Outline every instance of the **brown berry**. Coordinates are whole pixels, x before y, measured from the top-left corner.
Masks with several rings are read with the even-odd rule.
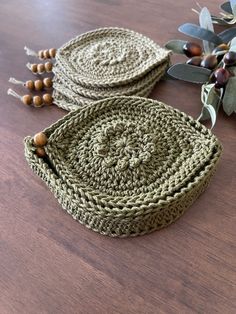
[[[23,97],[21,98],[23,103],[26,105],[31,105],[32,103],[32,96],[30,95],[23,95],[25,96],[21,96]]]
[[[36,64],[31,64],[31,70],[33,73],[37,73],[38,69],[38,65]]]
[[[39,91],[43,89],[43,82],[41,80],[37,80],[34,82],[35,88],[38,92]]]
[[[53,98],[50,94],[46,93],[48,94],[44,94],[43,97],[43,102],[48,105],[51,105],[53,102]]]
[[[38,57],[41,59],[44,59],[44,51],[42,50],[41,49],[38,53]]]
[[[44,66],[45,66],[46,73],[47,72],[51,72],[52,70],[53,64],[50,62],[46,62]]]
[[[47,143],[47,136],[42,132],[38,132],[40,133],[35,134],[33,139],[34,143],[35,146],[42,147],[46,145]]]
[[[37,71],[38,73],[42,73],[45,72],[45,68],[44,64],[38,64],[37,67]]]
[[[35,107],[41,107],[43,103],[42,98],[39,96],[37,95],[33,97],[33,103]]]
[[[30,90],[34,90],[34,81],[30,80],[29,80],[25,82],[25,87],[29,89]]]
[[[214,55],[209,55],[205,56],[201,63],[201,66],[205,68],[213,70],[211,69],[213,69],[217,66],[218,62],[217,57]]]
[[[236,52],[232,51],[228,51],[230,52],[227,52],[224,56],[223,60],[225,64],[231,66],[229,65],[234,65],[236,62]]]
[[[55,48],[51,48],[50,50],[49,48],[49,54],[51,58],[55,58],[56,54],[56,49]]]
[[[44,55],[44,59],[46,59],[50,58],[49,50],[44,50],[43,55]]]
[[[38,157],[41,158],[45,157],[46,155],[45,149],[41,147],[37,147],[35,151]]]
[[[202,48],[199,44],[192,42],[187,42],[183,47],[183,51],[187,57],[191,58],[192,57],[197,56],[201,56],[203,51],[202,52]]]
[[[224,44],[221,44],[215,48],[214,49],[212,52],[212,54],[216,54],[218,52],[229,50],[229,46],[228,45],[223,43]]]
[[[193,57],[186,62],[188,64],[196,66],[200,66],[200,65],[202,61],[202,57],[199,56],[195,56]]]
[[[52,79],[50,78],[44,78],[43,81],[44,86],[47,88],[51,88],[53,84],[52,81]]]
[[[214,73],[215,82],[215,86],[216,88],[220,88],[224,87],[227,83],[230,76],[230,74],[227,69],[222,68],[218,68]]]

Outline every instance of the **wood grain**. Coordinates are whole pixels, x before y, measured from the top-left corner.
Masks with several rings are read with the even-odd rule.
[[[24,159],[22,139],[27,135],[32,135],[46,127],[64,115],[65,111],[61,110],[54,106],[40,109],[28,108],[7,94],[9,76],[13,76],[17,79],[26,80],[33,77],[25,67],[30,58],[25,55],[23,49],[25,45],[37,50],[52,47],[58,47],[76,35],[98,27],[109,26],[127,27],[143,33],[162,44],[171,39],[185,37],[177,32],[177,27],[184,22],[197,22],[197,15],[190,11],[195,2],[167,0],[140,0],[59,0],[43,1],[9,0],[0,2],[0,94],[1,98],[0,115],[0,178],[0,314],[86,313],[151,313],[235,313],[236,279],[235,220],[236,198],[236,126],[235,115],[228,117],[221,112],[214,131],[223,143],[224,153],[217,172],[208,189],[180,220],[167,228],[143,237],[122,240],[105,237],[88,230],[73,219],[63,211],[43,182],[31,172]],[[197,117],[201,107],[200,100],[200,87],[177,81],[165,81],[157,86],[152,96]],[[209,0],[202,3],[210,8],[213,13],[218,13],[218,1]],[[15,88],[21,95],[25,92],[23,88]]]

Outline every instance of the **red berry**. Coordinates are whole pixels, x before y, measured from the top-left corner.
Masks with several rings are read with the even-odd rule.
[[[192,42],[187,42],[183,47],[183,51],[187,57],[191,58],[192,57],[197,56],[201,56],[203,51],[202,52],[202,47],[196,43]]]
[[[236,52],[232,51],[227,52],[224,56],[224,59],[223,60],[226,65],[234,65],[236,62]]]
[[[213,69],[217,66],[218,62],[217,57],[214,55],[208,55],[202,60],[201,65],[202,67],[207,68],[212,70]]]
[[[218,69],[214,72],[215,82],[215,86],[216,88],[220,88],[224,87],[227,83],[230,76],[229,70],[228,72],[227,70],[223,68],[220,68]]]

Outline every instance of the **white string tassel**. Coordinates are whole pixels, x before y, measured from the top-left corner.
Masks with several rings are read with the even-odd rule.
[[[31,69],[31,63],[28,62],[26,65],[26,66],[30,71]]]
[[[27,55],[32,56],[38,57],[38,53],[37,53],[33,50],[25,46],[24,49],[25,50]]]
[[[26,84],[22,81],[16,80],[15,78],[11,77],[10,79],[9,77],[9,82],[15,84],[19,85],[23,85]]]
[[[21,99],[22,97],[13,90],[9,88],[7,92],[8,95],[11,95],[16,98]]]

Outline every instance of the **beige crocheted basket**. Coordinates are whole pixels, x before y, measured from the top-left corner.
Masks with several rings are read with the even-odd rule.
[[[185,211],[206,188],[218,162],[221,152],[221,146],[218,140],[208,129],[185,114],[158,101],[137,97],[115,97],[98,101],[89,106],[73,111],[44,131],[49,140],[45,148],[47,158],[38,158],[36,154],[32,137],[25,138],[25,156],[30,166],[46,183],[64,209],[75,219],[93,230],[105,235],[122,237],[142,235],[169,225],[182,215]]]

